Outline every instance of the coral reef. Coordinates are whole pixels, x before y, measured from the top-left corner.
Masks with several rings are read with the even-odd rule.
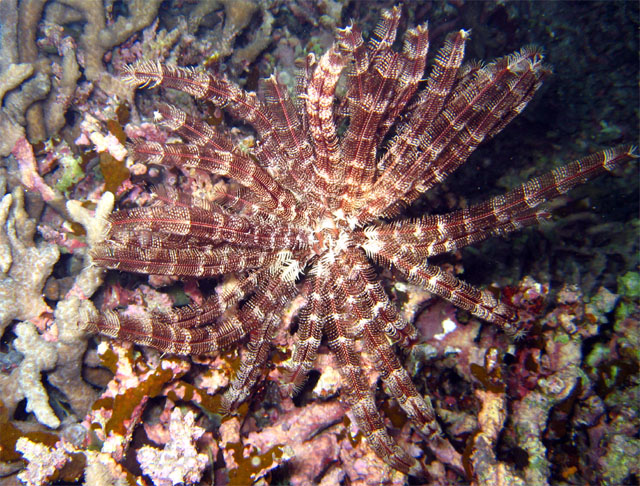
[[[0,485],[86,485],[170,484],[191,480],[204,486],[244,484],[408,484],[407,477],[388,467],[372,452],[338,395],[344,384],[325,344],[320,346],[309,382],[294,401],[280,389],[293,340],[289,333],[277,333],[273,361],[248,403],[232,415],[220,415],[221,395],[244,359],[236,353],[186,360],[89,336],[82,324],[99,310],[122,308],[133,315],[150,306],[162,309],[202,302],[202,296],[229,288],[234,282],[179,283],[163,277],[138,278],[103,272],[91,264],[87,250],[102,237],[102,221],[115,200],[120,208],[149,203],[149,185],[191,190],[207,198],[229,188],[229,182],[137,163],[127,156],[126,141],[141,138],[165,143],[170,137],[151,123],[160,96],[216,126],[224,120],[220,107],[196,103],[171,93],[148,90],[134,95],[116,76],[122,66],[141,58],[211,69],[254,91],[259,78],[277,70],[280,81],[295,90],[296,60],[328,50],[337,28],[352,19],[371,33],[381,9],[397,3],[326,0],[184,1],[143,1],[1,0],[0,5],[0,431]],[[464,473],[453,472],[426,452],[424,441],[408,426],[396,402],[379,394],[378,402],[395,437],[415,457],[422,455],[432,484],[596,484],[623,486],[638,483],[639,319],[637,168],[626,168],[621,175],[577,191],[551,209],[555,220],[540,229],[457,253],[437,263],[477,285],[499,292],[523,311],[531,331],[515,342],[410,284],[393,284],[388,271],[381,276],[404,318],[418,326],[422,339],[402,358],[421,394],[429,390],[444,432],[463,457]],[[541,95],[506,132],[478,151],[467,167],[405,214],[409,217],[467,207],[484,197],[478,186],[495,195],[574,156],[622,143],[638,143],[638,5],[634,2],[435,2],[406,3],[402,12],[408,26],[429,20],[432,45],[442,45],[446,32],[471,28],[466,58],[487,59],[530,43],[541,45],[554,72]],[[224,119],[230,137],[245,148],[255,146],[255,132]],[[160,460],[170,473],[148,469],[150,459]],[[362,372],[372,384],[380,378],[372,367]],[[287,317],[295,329],[300,301]],[[191,464],[174,457],[178,450],[188,451]],[[170,434],[179,436],[179,444],[171,445]]]

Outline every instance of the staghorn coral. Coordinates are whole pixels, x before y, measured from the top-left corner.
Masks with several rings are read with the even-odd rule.
[[[51,91],[50,66],[45,62],[40,62],[35,45],[36,37],[35,31],[38,25],[44,2],[37,0],[26,1],[18,4],[17,0],[8,0],[0,5],[0,78],[2,84],[0,91],[3,95],[0,99],[0,124],[5,135],[0,143],[0,155],[6,156],[13,147],[14,143],[25,134],[25,127],[32,140],[39,141],[45,139],[47,135],[42,108],[39,102],[44,101]],[[57,115],[61,105],[52,109]],[[57,130],[64,124],[59,120]],[[74,68],[67,63],[67,69]],[[56,88],[52,93],[58,94]]]
[[[85,253],[87,267],[76,276],[75,284],[52,310],[43,298],[43,287],[60,255],[57,245],[41,240],[35,243],[36,221],[28,216],[24,206],[24,192],[18,185],[11,193],[4,196],[0,205],[0,248],[2,277],[0,281],[0,330],[1,334],[14,319],[21,321],[12,329],[16,336],[13,347],[24,356],[11,373],[0,375],[0,386],[3,391],[3,405],[11,416],[20,400],[26,398],[26,411],[34,413],[37,421],[51,428],[57,428],[61,423],[49,403],[49,398],[42,383],[42,372],[48,372],[49,382],[65,394],[73,410],[82,415],[86,413],[96,394],[82,379],[81,367],[87,339],[86,334],[81,325],[83,315],[93,307],[88,299],[102,282],[103,272],[90,264],[89,256]],[[85,228],[88,243],[92,245],[102,238],[104,223],[113,206],[113,196],[107,193],[98,203],[95,213],[84,208],[74,200],[66,203],[71,218]],[[37,172],[31,146],[22,138],[15,149],[22,180],[59,207],[62,197],[47,186]],[[0,172],[0,185],[3,192],[7,183],[6,172],[3,168]],[[76,249],[78,255],[85,250]]]
[[[114,199],[112,192],[105,192],[98,202],[94,210],[87,209],[78,201],[67,201],[67,209],[72,220],[81,225],[85,229],[87,246],[84,250],[82,271],[76,276],[72,287],[56,305],[53,316],[53,325],[56,335],[55,345],[59,357],[54,370],[48,374],[49,383],[58,388],[68,399],[73,410],[81,416],[88,411],[97,394],[82,378],[82,364],[87,345],[88,336],[83,324],[88,314],[95,311],[93,304],[89,299],[102,283],[104,272],[93,265],[88,249],[93,247],[103,238],[106,219],[113,209]]]
[[[25,134],[24,126],[26,122],[25,116],[27,108],[37,100],[44,98],[49,90],[48,79],[42,76],[26,81],[33,76],[36,69],[32,63],[33,59],[28,60],[22,59],[18,49],[19,43],[18,37],[19,13],[17,0],[8,0],[0,4],[0,94],[0,127],[4,136],[0,140],[0,156],[5,156],[9,154],[15,142]],[[20,93],[11,93],[19,88]]]
[[[33,66],[24,62],[23,64],[11,64],[0,76],[0,107],[1,105],[5,94],[19,86],[22,82],[33,74]]]
[[[45,21],[54,24],[63,26],[72,23],[79,22],[83,23],[83,31],[78,41],[82,56],[84,60],[83,73],[86,78],[96,83],[105,91],[109,93],[119,93],[121,89],[118,82],[104,69],[103,58],[108,51],[121,44],[137,32],[151,24],[156,16],[160,4],[160,0],[145,1],[141,0],[130,0],[125,2],[127,15],[121,15],[114,19],[110,19],[109,7],[101,0],[61,0],[46,6]]]
[[[17,368],[8,378],[16,381],[14,393],[8,396],[5,405],[11,410],[15,409],[16,403],[23,398],[27,399],[26,411],[34,413],[37,421],[51,428],[56,428],[60,425],[60,421],[49,405],[49,398],[42,382],[42,373],[51,370],[56,364],[58,358],[55,344],[45,341],[40,335],[34,325],[28,322],[21,322],[13,329],[18,338],[14,341],[14,348],[25,356]],[[3,389],[12,389],[11,384],[4,384]]]

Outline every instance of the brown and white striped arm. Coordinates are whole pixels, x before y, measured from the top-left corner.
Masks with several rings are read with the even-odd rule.
[[[259,200],[261,205],[266,209],[275,212],[284,219],[288,221],[295,221],[297,217],[297,200],[289,191],[281,186],[263,169],[259,166],[249,157],[237,152],[220,151],[207,146],[180,143],[162,144],[155,142],[138,142],[133,144],[132,149],[136,159],[146,163],[154,163],[191,169],[199,169],[212,174],[230,177],[249,189]]]
[[[346,296],[340,292],[341,282],[347,276],[341,275],[335,279],[334,294],[327,294],[327,322],[325,330],[331,350],[335,356],[341,376],[345,383],[343,388],[358,426],[371,448],[390,465],[398,470],[420,476],[422,472],[419,463],[397,444],[387,431],[382,418],[377,408],[373,394],[362,372],[362,367],[359,356],[355,349],[355,339],[351,334],[351,327],[347,309],[338,306],[338,302],[346,302]]]
[[[324,322],[327,310],[323,308],[326,303],[324,296],[328,291],[328,286],[324,279],[312,277],[311,290],[307,303],[300,311],[298,329],[294,336],[294,342],[292,355],[290,359],[285,365],[287,375],[285,388],[290,396],[296,395],[302,387],[317,357],[317,351],[320,345],[324,328]]]

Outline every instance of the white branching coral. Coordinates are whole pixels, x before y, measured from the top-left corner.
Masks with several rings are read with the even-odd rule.
[[[76,276],[73,287],[57,305],[54,312],[54,323],[57,334],[56,346],[59,358],[55,370],[49,374],[49,382],[65,393],[73,409],[81,414],[86,412],[96,397],[95,392],[82,380],[82,359],[86,350],[87,334],[83,324],[85,316],[95,312],[95,307],[89,299],[102,283],[104,271],[92,264],[90,253],[85,249],[83,270]],[[94,211],[87,209],[78,201],[68,201],[66,205],[68,213],[74,221],[82,225],[85,229],[87,248],[91,248],[103,238],[107,216],[113,210],[114,198],[112,193],[106,191],[98,202]]]
[[[195,415],[190,411],[183,415],[179,408],[175,408],[172,412],[169,425],[170,440],[162,450],[149,446],[144,446],[137,451],[137,459],[144,474],[150,477],[156,486],[171,486],[179,484],[198,484],[204,470],[208,463],[208,456],[197,452],[195,441],[201,437],[206,430],[195,425]]]
[[[52,369],[57,363],[57,352],[55,343],[47,342],[42,338],[33,324],[24,321],[15,326],[15,332],[18,337],[14,343],[15,348],[26,356],[16,371],[18,386],[18,395],[13,397],[19,399],[23,397],[27,399],[26,411],[34,413],[39,422],[52,428],[58,427],[61,423],[49,405],[49,399],[46,391],[41,381],[41,372]]]
[[[22,188],[18,187],[11,193],[4,196],[0,202],[0,336],[13,320],[29,320],[51,310],[42,297],[42,290],[46,281],[59,257],[58,247],[45,242],[33,243],[36,226],[34,220],[29,218],[24,208],[24,196]]]
[[[26,397],[26,411],[33,412],[39,423],[56,429],[61,423],[49,404],[49,398],[41,380],[41,372],[48,372],[48,381],[65,394],[73,410],[81,415],[85,413],[95,397],[95,392],[84,381],[81,374],[82,358],[86,349],[87,332],[81,325],[81,317],[96,310],[88,299],[101,284],[104,271],[90,264],[90,256],[86,253],[84,270],[76,277],[73,287],[57,305],[54,312],[42,298],[43,287],[59,257],[58,246],[44,242],[34,243],[36,224],[25,212],[23,189],[18,187],[0,200],[0,337],[11,321],[20,320],[13,330],[17,337],[13,345],[24,357],[19,366],[8,375],[0,375],[0,388],[3,392],[2,401],[11,415],[19,401]],[[112,193],[105,193],[98,203],[95,212],[82,207],[78,201],[69,201],[67,205],[70,216],[86,229],[88,247],[94,245],[103,235],[106,218],[113,208],[114,200]],[[46,328],[47,336],[41,335],[36,326]],[[4,192],[4,178],[1,179],[0,190]]]

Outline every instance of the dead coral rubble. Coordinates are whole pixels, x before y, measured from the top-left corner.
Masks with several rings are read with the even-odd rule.
[[[418,346],[412,352],[416,369],[428,364],[436,377],[454,373],[457,393],[448,380],[439,383],[441,391],[439,414],[445,422],[449,434],[465,442],[464,465],[472,484],[532,485],[543,486],[554,484],[555,478],[572,478],[572,484],[623,484],[636,474],[637,468],[618,451],[638,451],[638,442],[630,431],[640,423],[637,407],[638,373],[637,360],[626,341],[632,336],[629,315],[634,316],[637,331],[638,299],[620,298],[625,292],[624,278],[620,280],[619,295],[601,287],[588,301],[577,287],[567,285],[554,296],[549,293],[549,286],[540,284],[528,277],[523,280],[518,288],[508,290],[526,318],[526,308],[539,309],[542,299],[554,299],[546,313],[535,315],[535,331],[516,343],[505,342],[499,334],[472,321],[465,325],[454,319],[449,330]],[[438,320],[449,313],[434,306],[417,321]],[[603,386],[602,379],[614,365],[617,375],[609,386]],[[587,340],[593,342],[597,335],[597,343],[589,355],[583,355]],[[473,386],[473,397],[465,396],[460,381]],[[589,453],[568,452],[578,445]],[[610,321],[612,314],[616,315],[612,334]]]

